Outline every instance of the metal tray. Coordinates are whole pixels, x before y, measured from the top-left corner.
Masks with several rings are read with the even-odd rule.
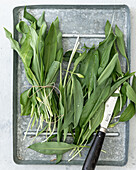
[[[127,52],[129,58],[130,60],[130,15],[129,8],[125,5],[89,5],[85,6],[81,5],[64,6],[56,5],[41,5],[35,6],[27,6],[28,11],[31,12],[37,19],[45,10],[45,18],[49,26],[53,22],[58,15],[60,22],[60,28],[63,34],[63,41],[64,51],[73,48],[77,35],[80,35],[81,45],[85,44],[88,46],[99,43],[104,37],[104,28],[107,18],[111,23],[113,19],[113,28],[117,24],[124,34]],[[24,131],[26,130],[29,117],[20,117],[20,94],[27,88],[28,84],[25,76],[23,64],[22,63],[16,52],[12,53],[14,58],[13,62],[13,155],[14,161],[18,164],[55,164],[55,162],[51,161],[56,156],[50,156],[41,154],[31,150],[27,148],[31,142],[31,135],[28,135],[24,141],[23,139],[24,135]],[[109,129],[103,147],[106,153],[101,153],[98,164],[101,165],[116,165],[121,166],[127,163],[128,147],[128,143],[129,127],[128,123],[120,123],[115,128]],[[23,12],[24,6],[17,7],[13,9],[14,26],[14,37],[17,41],[19,39],[19,35],[16,30],[15,27],[18,22],[23,19]],[[82,153],[82,157],[76,157],[72,162],[67,162],[68,154],[66,153],[63,158],[63,161],[59,164],[72,165],[82,165],[88,151],[87,149],[84,149]],[[126,70],[126,62],[124,57],[120,56],[121,64],[122,68],[125,73]],[[36,140],[36,142],[40,141],[45,136],[39,136]]]

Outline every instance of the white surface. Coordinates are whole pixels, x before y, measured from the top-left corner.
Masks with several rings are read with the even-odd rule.
[[[17,165],[13,162],[12,137],[12,127],[11,129],[12,121],[12,77],[13,74],[12,69],[12,51],[10,47],[9,41],[5,37],[3,27],[5,27],[12,32],[13,24],[13,17],[12,12],[14,7],[22,5],[47,4],[65,4],[65,1],[58,0],[58,2],[49,0],[43,1],[45,0],[29,0],[29,2],[25,0],[19,0],[21,1],[13,0],[1,0],[0,7],[0,90],[0,146],[0,170],[27,170],[25,169],[32,170],[38,170],[36,169],[43,170],[47,169],[49,170],[53,170],[54,168],[60,170],[78,170],[82,169],[81,166],[61,166],[57,165],[53,166],[39,165]],[[131,13],[131,67],[131,71],[136,71],[136,1],[134,0],[77,0],[69,0],[66,4],[85,4],[83,5],[91,4],[89,5],[96,4],[125,4],[129,6]],[[130,122],[130,132],[129,149],[128,162],[126,166],[122,167],[100,167],[100,166],[95,169],[100,170],[136,170],[136,135],[135,131],[136,127],[136,115]]]

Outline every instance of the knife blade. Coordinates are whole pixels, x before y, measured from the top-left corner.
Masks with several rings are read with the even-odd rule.
[[[106,132],[107,129],[111,119],[113,112],[117,99],[118,98],[114,96],[114,97],[111,96],[107,101],[105,105],[105,107],[104,116],[102,121],[100,125],[100,129],[97,133],[94,140],[88,153],[83,166],[82,170],[94,170],[100,154],[104,140]],[[118,89],[114,92],[116,93],[120,90]]]

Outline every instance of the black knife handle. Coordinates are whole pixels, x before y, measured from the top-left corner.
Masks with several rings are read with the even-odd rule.
[[[105,133],[100,131],[97,132],[99,133],[97,133],[95,138],[89,151],[83,166],[82,170],[94,170],[98,160],[101,150],[105,136]]]

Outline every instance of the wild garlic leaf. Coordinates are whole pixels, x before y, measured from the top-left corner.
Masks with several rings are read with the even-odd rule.
[[[115,105],[113,112],[112,121],[113,119],[113,118],[117,116],[119,114],[120,110],[120,101],[119,96],[118,98]]]
[[[20,21],[16,26],[17,31],[21,33],[22,35],[22,36],[20,40],[20,41],[21,46],[24,42],[26,38],[26,36],[29,32],[29,28],[27,24],[23,21]]]
[[[64,128],[64,130],[63,134],[64,134],[63,142],[65,142],[65,140],[66,140],[69,128],[70,127],[68,127]]]
[[[135,108],[133,103],[131,102],[124,111],[121,115],[120,119],[119,120],[120,122],[124,122],[130,120],[135,114]]]
[[[20,50],[19,43],[15,40],[12,38],[12,34],[5,28],[4,28],[6,36],[10,41],[11,45],[11,48],[15,50],[18,54],[20,54]]]
[[[43,39],[45,39],[45,35],[47,27],[47,25],[45,21],[45,12],[43,12],[41,16],[37,21],[37,27],[38,25],[39,29],[42,29],[42,33],[41,34]]]
[[[68,102],[67,103],[67,113],[69,114],[65,114],[64,117],[63,129],[67,128],[71,123],[74,123],[74,106],[73,102],[74,104],[73,91],[73,87],[72,80],[70,80],[67,85],[67,98],[66,98]]]
[[[62,47],[63,49],[62,42],[62,34],[59,28],[59,21],[58,16],[54,22],[53,22],[56,29],[57,35],[57,51],[61,49]]]
[[[76,147],[77,146],[73,144],[69,144],[62,142],[42,142],[44,143],[39,142],[41,143],[36,143],[29,146],[28,148],[29,148],[40,153],[48,155],[57,154],[63,154],[68,151]]]
[[[96,113],[101,104],[105,102],[110,92],[111,86],[111,79],[108,80],[109,83],[105,85],[107,86],[104,87],[104,89],[102,89],[97,101],[95,103],[91,111],[85,121],[83,127],[85,127],[85,126],[89,121]]]
[[[15,40],[12,38],[12,35],[7,29],[3,28],[5,29],[6,37],[10,40],[11,46],[11,48],[15,50],[21,58],[24,65],[25,70],[27,79],[31,85],[32,83],[33,85],[32,79],[31,81],[32,76],[31,72],[33,72],[29,69],[28,68],[29,64],[30,66],[31,59],[32,55],[31,57],[31,52],[30,48],[27,48],[27,44],[29,46],[29,45],[28,41],[25,42],[26,44],[24,44],[22,48],[24,48],[27,50],[23,52],[25,53],[23,53],[19,46],[19,43]],[[34,77],[33,75],[33,79],[34,81]],[[36,82],[36,79],[35,80]]]
[[[49,69],[46,79],[46,83],[47,85],[51,83],[56,81],[56,76],[57,76],[60,65],[60,62],[56,61],[54,61]]]
[[[40,63],[37,49],[38,37],[38,36],[35,30],[31,27],[29,27],[30,29],[31,40],[30,44],[33,50],[33,56],[32,63],[32,67],[31,67],[33,72],[34,72],[35,75],[37,80],[38,80],[39,84],[40,82]]]
[[[98,86],[99,85],[110,76],[115,67],[117,61],[118,55],[118,53],[116,53],[105,69],[102,73],[98,79],[97,84],[98,82]]]
[[[30,45],[31,38],[29,34],[27,34],[25,39],[21,47],[20,52],[22,57],[25,62],[27,67],[30,67],[31,62],[33,54],[33,51]]]
[[[136,76],[135,75],[133,76],[132,87],[136,94]]]
[[[62,156],[64,155],[60,154],[62,155],[56,155],[57,160],[56,158],[56,164],[57,164],[62,160]]]
[[[125,76],[117,81],[111,86],[111,90],[108,97],[112,95],[115,91],[116,89],[120,87],[120,85],[130,78],[130,77],[134,75],[135,73],[134,72],[132,73],[127,74],[127,76]]]
[[[120,98],[118,97],[117,101],[114,108],[112,119],[118,115],[121,111],[121,110],[126,103],[127,99],[126,94],[126,84],[123,84],[123,85],[120,90],[121,95],[122,99],[122,107],[120,107]]]
[[[31,90],[29,89],[25,91],[20,95],[21,112],[21,116],[28,115],[31,113],[31,109],[32,105],[31,98],[28,96],[32,95],[31,92]]]
[[[78,65],[81,61],[85,59],[87,52],[86,51],[84,52],[80,55],[78,55],[80,56],[76,58],[74,64],[73,72],[75,72],[76,69]]]
[[[95,86],[96,82],[96,78],[98,73],[99,63],[99,54],[97,50],[93,53],[93,54],[90,60],[90,67],[88,67],[88,73],[86,77],[86,82],[89,82],[85,84],[87,85],[89,94],[90,94],[93,89],[94,89],[96,85]]]
[[[122,32],[118,27],[116,24],[115,29],[115,33],[117,36],[117,40],[116,38],[118,48],[121,54],[125,57],[127,61],[128,70],[129,72],[129,63],[126,53],[125,47],[124,36]]]
[[[126,94],[128,98],[136,104],[136,94],[132,87],[128,84],[126,87]]]
[[[115,67],[115,71],[121,75],[122,77],[123,75],[120,62],[119,58],[118,56],[117,62]]]
[[[71,123],[74,123],[74,108],[73,103],[69,106],[71,106],[69,110],[67,115],[65,115],[64,120],[64,122],[62,128],[63,129],[67,128]],[[72,101],[73,101],[73,100],[72,99]]]
[[[96,129],[100,124],[103,118],[105,107],[104,103],[102,103],[96,112],[96,114],[92,117],[90,121],[91,121],[91,129],[88,129],[89,132],[88,133],[87,139],[89,139],[91,135],[95,132]],[[84,136],[83,137],[84,139]]]
[[[102,57],[108,46],[112,43],[115,38],[115,36],[112,32],[108,37],[107,35],[107,38],[103,40],[103,41],[99,43],[99,47],[97,49],[99,53],[100,59]]]
[[[94,45],[88,52],[85,57],[84,60],[82,60],[81,64],[79,66],[79,73],[83,75],[85,78],[84,79],[80,79],[80,81],[83,87],[86,87],[84,86],[88,85],[88,78],[90,75],[90,61],[95,50]]]
[[[46,75],[51,65],[55,59],[56,58],[57,46],[57,32],[55,27],[53,23],[52,23],[50,27],[49,31],[46,37],[45,42],[44,57],[45,73]]]
[[[108,63],[109,62],[111,50],[116,38],[116,37],[113,36],[113,40],[106,44],[108,45],[106,46],[104,51],[100,59],[100,66],[98,72],[99,76],[100,75]]]
[[[105,33],[106,37],[110,35],[112,32],[113,34],[113,30],[109,21],[108,19],[105,25]]]
[[[17,31],[21,33],[26,34],[29,32],[29,28],[27,24],[23,21],[20,21],[16,26]]]
[[[56,61],[60,61],[58,62],[62,63],[63,57],[63,48],[60,48],[57,53],[56,57]]]
[[[96,87],[95,92],[94,90],[90,97],[87,101],[83,107],[83,109],[80,120],[80,126],[81,128],[89,116],[92,110],[100,95],[105,86],[105,82],[102,83],[102,84]]]
[[[43,84],[44,79],[45,81],[44,70],[45,69],[44,66],[43,60],[44,52],[44,45],[45,41],[44,43],[43,32],[43,28],[44,30],[43,25],[40,29],[38,39],[37,48],[37,52],[39,56],[38,55],[39,60],[40,74],[40,82],[42,86]]]
[[[38,27],[42,27],[44,23],[46,25],[46,29],[47,27],[45,20],[45,11],[43,11],[42,15],[40,17],[37,21],[37,23]]]
[[[118,27],[116,24],[115,29],[115,33],[117,36],[117,43],[119,50],[124,57],[126,57],[125,47],[124,36],[122,32]]]
[[[72,77],[73,89],[74,103],[74,128],[78,125],[80,117],[82,112],[83,104],[83,94],[81,85],[77,78],[74,76]]]
[[[27,73],[30,78],[38,85],[39,85],[38,81],[35,76],[33,72],[30,68],[27,68]]]
[[[62,99],[63,95],[63,87],[62,87],[60,92],[59,105],[59,113],[60,119],[58,121],[57,134],[57,142],[61,142],[60,141],[62,134],[62,122],[64,115],[64,111],[63,98]]]
[[[31,22],[31,23],[36,22],[37,22],[36,18],[26,11],[26,6],[24,9],[24,18]]]

